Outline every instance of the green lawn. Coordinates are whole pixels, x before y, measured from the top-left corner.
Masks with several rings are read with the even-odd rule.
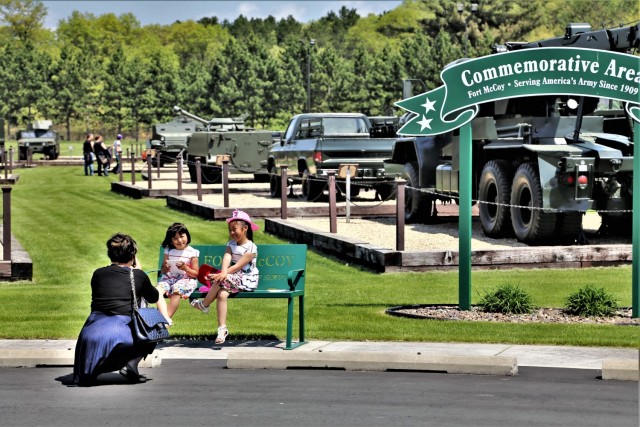
[[[118,177],[85,177],[82,167],[40,167],[30,169],[15,169],[20,178],[12,191],[13,233],[33,259],[34,282],[0,282],[0,300],[4,301],[0,315],[0,338],[75,338],[89,312],[91,275],[94,269],[109,264],[105,244],[110,235],[119,231],[131,234],[139,243],[143,268],[156,268],[158,248],[167,227],[174,221],[184,222],[190,230],[193,244],[225,243],[227,239],[226,223],[209,221],[167,208],[164,200],[135,200],[112,193],[109,184]],[[307,338],[315,340],[428,341],[487,342],[525,344],[637,347],[640,341],[637,327],[626,326],[570,324],[513,324],[424,320],[392,317],[384,314],[386,308],[402,305],[441,303],[457,304],[458,284],[456,272],[377,274],[347,265],[343,262],[308,251],[306,311]],[[481,293],[500,284],[513,283],[528,291],[537,306],[559,307],[570,293],[587,284],[603,286],[624,306],[631,305],[631,267],[611,268],[480,271],[473,273],[473,303],[477,302]],[[230,302],[228,325],[234,338],[284,338],[286,304],[279,300],[239,300]],[[173,337],[215,337],[215,314],[203,315],[184,302],[174,318]],[[280,239],[258,231],[255,236],[256,243],[280,243]]]

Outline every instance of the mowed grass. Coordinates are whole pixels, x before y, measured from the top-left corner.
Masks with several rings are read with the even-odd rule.
[[[223,244],[228,239],[225,221],[209,221],[168,208],[164,199],[135,200],[110,192],[110,185],[118,177],[85,177],[82,167],[39,167],[31,169],[18,169],[13,171],[21,177],[11,192],[12,200],[13,233],[33,259],[33,282],[0,282],[0,300],[4,301],[0,315],[0,338],[75,339],[90,311],[90,279],[94,269],[110,264],[106,254],[106,241],[115,232],[129,233],[138,241],[143,269],[150,270],[156,268],[159,247],[167,227],[175,221],[186,223],[194,244]],[[392,317],[384,313],[388,307],[416,304],[456,304],[458,296],[458,272],[377,274],[348,265],[342,261],[309,251],[307,258],[306,338],[316,340],[422,341],[636,347],[640,344],[638,328],[629,326],[573,324],[518,324],[427,320]],[[568,295],[586,284],[603,286],[624,306],[631,305],[631,267],[581,269],[498,270],[473,272],[472,303],[477,303],[482,293],[504,283],[516,284],[532,295],[534,305],[560,308]],[[228,325],[233,338],[283,339],[286,331],[286,304],[284,300],[230,300]],[[183,303],[175,316],[171,334],[177,338],[213,338],[215,334],[215,312],[204,315]],[[262,243],[286,243],[259,230],[254,239],[258,246]],[[124,179],[130,182],[130,176],[126,173]]]

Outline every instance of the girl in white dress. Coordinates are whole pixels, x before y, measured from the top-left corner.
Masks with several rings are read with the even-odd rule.
[[[161,276],[158,282],[158,286],[161,290],[170,300],[168,306],[168,314],[172,317],[177,310],[181,299],[188,299],[191,294],[195,289],[197,285],[198,263],[199,251],[189,246],[191,239],[189,232],[185,225],[181,223],[174,223],[168,229],[164,240],[162,244],[164,248],[164,258],[161,270]]]

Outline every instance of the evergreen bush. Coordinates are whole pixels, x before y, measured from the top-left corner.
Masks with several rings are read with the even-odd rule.
[[[587,317],[609,317],[614,315],[618,307],[616,300],[602,288],[597,288],[591,285],[587,285],[568,297],[564,308],[565,312],[572,315]]]
[[[486,292],[478,304],[483,311],[495,313],[510,314],[525,314],[533,312],[536,307],[532,304],[531,297],[523,290],[516,285],[508,284],[500,286],[494,290]]]

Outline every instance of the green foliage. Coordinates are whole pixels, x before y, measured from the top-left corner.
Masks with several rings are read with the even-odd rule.
[[[592,285],[587,285],[567,297],[566,303],[564,309],[568,314],[586,317],[609,317],[614,315],[618,307],[617,303],[614,297],[605,291],[602,287],[598,288]]]
[[[123,132],[137,136],[153,124],[169,120],[175,103],[202,117],[225,117],[245,115],[251,126],[278,129],[293,115],[302,112],[306,106],[307,80],[311,87],[311,110],[363,112],[372,115],[400,114],[393,104],[401,98],[400,81],[407,78],[423,80],[431,90],[440,84],[440,72],[444,66],[464,55],[474,57],[489,54],[492,44],[562,36],[567,23],[574,21],[587,22],[595,28],[633,22],[638,19],[640,6],[633,0],[503,0],[481,1],[475,14],[471,12],[469,1],[439,0],[406,0],[392,10],[364,16],[344,6],[304,25],[290,16],[284,19],[239,17],[231,22],[213,17],[161,25],[141,26],[134,15],[75,13],[59,22],[55,31],[44,28],[46,9],[39,0],[0,0],[0,113],[9,125],[22,127],[35,118],[52,118],[60,126],[67,126],[67,138],[73,131]],[[458,13],[458,2],[465,7]]]
[[[510,314],[523,314],[530,313],[536,308],[532,303],[531,296],[517,285],[507,284],[500,286],[491,292],[486,292],[478,304],[483,311],[495,313]]]

